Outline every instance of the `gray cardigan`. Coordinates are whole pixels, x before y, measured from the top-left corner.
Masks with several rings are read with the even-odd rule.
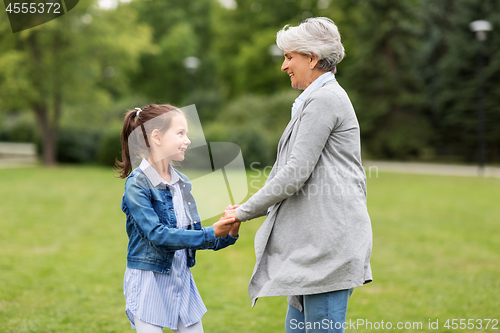
[[[235,211],[242,222],[268,213],[266,219],[256,234],[255,241],[256,264],[249,285],[249,294],[254,306],[258,297],[288,295],[289,304],[302,311],[301,295],[315,294],[358,287],[372,280],[370,261],[372,242],[371,224],[366,205],[366,177],[361,162],[359,125],[352,105],[346,93],[336,81],[330,81],[310,94],[288,124],[279,142],[276,161],[264,187]]]

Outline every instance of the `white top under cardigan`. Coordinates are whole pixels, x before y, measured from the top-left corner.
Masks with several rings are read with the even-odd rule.
[[[175,330],[180,319],[185,327],[192,325],[199,321],[207,311],[195,284],[194,279],[187,265],[187,249],[175,251],[170,274],[164,274],[151,271],[127,268],[124,280],[124,293],[126,301],[126,313],[134,330],[134,316],[147,323]],[[143,158],[140,168],[155,187],[161,183],[169,187],[172,193],[174,209],[177,221],[177,228],[187,228],[190,222],[185,212],[183,200],[179,185],[179,176],[170,165],[171,182],[167,183],[149,163]]]
[[[304,102],[309,95],[311,93],[318,88],[322,86],[327,82],[335,80],[335,76],[333,72],[326,72],[320,76],[307,87],[295,100],[292,106],[291,115],[292,119],[297,110],[301,107]]]

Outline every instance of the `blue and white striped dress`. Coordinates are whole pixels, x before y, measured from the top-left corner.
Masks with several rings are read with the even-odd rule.
[[[126,303],[126,313],[131,323],[133,329],[135,329],[134,316],[147,323],[176,330],[180,319],[185,327],[197,323],[207,311],[195,284],[194,279],[187,265],[187,249],[175,251],[170,274],[164,274],[146,270],[132,269],[127,267],[124,279],[124,292]],[[173,195],[173,201],[174,209],[177,220],[177,228],[187,228],[189,220],[184,210],[184,205],[178,182],[179,178],[178,174],[170,167],[172,178],[169,185],[144,158],[140,167],[155,187],[161,182],[169,187]]]

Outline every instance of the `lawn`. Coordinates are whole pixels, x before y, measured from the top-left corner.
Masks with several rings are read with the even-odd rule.
[[[349,332],[379,332],[390,323],[394,332],[498,331],[500,324],[492,331],[493,321],[486,330],[487,319],[500,320],[500,179],[487,179],[391,174],[382,173],[368,178],[368,202],[374,235],[372,262],[374,282],[355,290],[349,304],[348,320],[351,324]],[[0,169],[0,327],[2,332],[133,332],[124,313],[122,282],[125,266],[127,239],[120,204],[124,181],[113,177],[113,173],[105,168],[64,166],[57,168]],[[282,297],[261,298],[253,309],[247,294],[247,286],[254,264],[253,237],[263,220],[259,219],[242,224],[240,239],[235,246],[219,252],[199,251],[196,265],[192,271],[208,311],[203,320],[205,333],[283,332],[286,299]],[[475,328],[461,330],[465,322]],[[449,318],[450,330],[444,326]],[[395,329],[399,322],[403,329]],[[483,327],[479,329],[479,318]]]

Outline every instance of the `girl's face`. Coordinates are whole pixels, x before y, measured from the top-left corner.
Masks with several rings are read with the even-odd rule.
[[[169,161],[183,161],[185,157],[185,152],[187,148],[191,142],[187,136],[188,130],[187,120],[184,115],[180,114],[175,114],[171,120],[171,124],[169,129],[161,136],[161,141],[160,150],[162,155]]]

